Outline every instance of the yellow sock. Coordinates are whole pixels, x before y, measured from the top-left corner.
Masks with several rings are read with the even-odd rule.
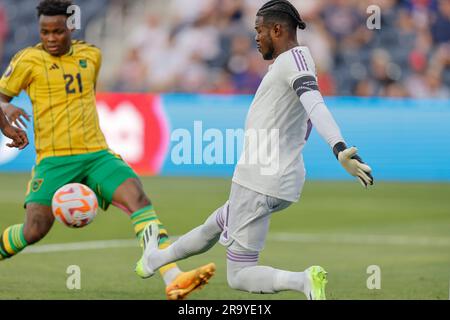
[[[18,253],[22,250],[28,245],[24,237],[23,230],[24,224],[14,225],[9,227],[1,234],[0,239],[0,260],[12,257]]]
[[[137,237],[140,245],[143,247],[143,231],[148,224],[153,222],[158,224],[160,237],[158,244],[159,249],[163,249],[170,246],[170,242],[169,237],[167,231],[158,218],[154,209],[152,205],[151,205],[134,212],[131,216],[132,223]],[[171,263],[164,266],[159,269],[162,276],[170,270],[174,268],[178,268],[176,263]]]

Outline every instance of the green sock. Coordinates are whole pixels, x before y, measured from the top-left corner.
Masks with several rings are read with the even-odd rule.
[[[143,247],[143,231],[148,224],[153,223],[157,223],[159,228],[159,237],[158,248],[163,249],[170,245],[169,237],[167,231],[161,222],[160,222],[152,205],[150,205],[135,212],[130,216],[137,237],[140,245]],[[159,270],[163,277],[166,272],[174,268],[178,269],[176,263],[172,263],[167,265],[160,268]]]
[[[12,257],[18,253],[22,250],[28,245],[24,237],[23,230],[24,224],[17,224],[19,225],[14,225],[7,228],[2,234],[0,238],[0,260]]]

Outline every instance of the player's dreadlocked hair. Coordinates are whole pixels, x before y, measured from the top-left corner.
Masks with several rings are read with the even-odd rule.
[[[306,28],[306,23],[302,20],[298,11],[289,1],[285,0],[270,0],[261,7],[256,15],[263,17],[265,22],[271,22],[282,21],[288,24],[288,25],[293,32],[298,28],[302,29],[302,30]]]
[[[37,7],[37,14],[39,18],[41,15],[50,16],[64,15],[68,17],[71,15],[67,11],[68,7],[72,5],[72,1],[70,0],[42,0]]]

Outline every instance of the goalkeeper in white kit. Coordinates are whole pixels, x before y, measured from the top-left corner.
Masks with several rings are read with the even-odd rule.
[[[227,247],[227,279],[231,288],[254,293],[274,293],[286,290],[293,290],[304,293],[309,300],[325,300],[325,286],[327,282],[327,273],[321,266],[312,266],[302,272],[291,272],[258,265],[259,254],[264,246],[272,214],[288,207],[299,200],[305,180],[305,171],[302,152],[313,126],[328,144],[340,163],[349,174],[355,177],[366,187],[373,184],[372,169],[361,160],[355,147],[347,148],[338,126],[326,106],[318,87],[315,66],[308,47],[298,45],[297,30],[306,27],[295,7],[287,0],[271,0],[262,6],[257,14],[255,26],[257,47],[265,60],[274,60],[257,91],[247,116],[243,151],[234,173],[229,200],[201,225],[182,236],[167,249],[158,250],[158,231],[156,223],[149,225],[144,232],[145,248],[143,255],[136,268],[136,272],[143,277],[150,276],[163,265],[205,252],[218,242]],[[267,150],[272,150],[268,161],[254,161]],[[258,135],[251,132],[270,132],[270,137],[253,141]],[[268,162],[272,168],[267,168]]]

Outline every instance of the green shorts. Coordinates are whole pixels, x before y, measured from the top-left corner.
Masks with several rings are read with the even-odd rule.
[[[53,195],[60,187],[70,183],[81,183],[87,185],[96,193],[99,205],[103,210],[107,210],[112,201],[115,190],[124,182],[130,178],[138,178],[137,174],[132,170],[130,166],[123,161],[121,157],[108,150],[103,150],[98,152],[69,156],[46,157],[33,167],[31,180],[29,182],[25,202],[25,206],[29,203],[36,203],[51,206]]]

